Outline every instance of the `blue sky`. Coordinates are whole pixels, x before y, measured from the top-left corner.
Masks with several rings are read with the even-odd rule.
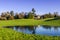
[[[35,8],[36,12],[36,14],[37,14],[41,15],[49,12],[53,13],[54,12],[59,12],[60,14],[60,0],[0,0],[0,13],[3,12],[14,10],[12,11],[17,12],[24,12],[22,11],[27,12],[31,11],[32,8]]]

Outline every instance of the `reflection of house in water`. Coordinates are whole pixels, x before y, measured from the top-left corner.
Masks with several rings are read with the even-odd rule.
[[[53,27],[55,28],[53,29],[58,30],[59,27],[60,29],[60,27],[56,26]]]
[[[51,29],[51,26],[45,25],[41,26],[46,29]]]
[[[46,29],[49,29],[54,28],[54,30],[58,30],[59,27],[60,29],[60,27],[56,26],[52,26],[44,25],[42,27]]]

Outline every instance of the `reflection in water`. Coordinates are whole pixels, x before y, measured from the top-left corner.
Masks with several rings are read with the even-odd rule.
[[[41,26],[46,29],[51,29],[51,26],[45,25]]]
[[[6,28],[10,28],[19,32],[20,32],[28,34],[35,34],[46,35],[59,36],[60,36],[60,27],[56,26],[52,26],[44,25],[43,26],[37,25],[39,26],[6,26]]]

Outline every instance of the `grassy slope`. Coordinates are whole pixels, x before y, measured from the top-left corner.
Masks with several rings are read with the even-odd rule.
[[[43,25],[47,25],[56,26],[60,26],[60,19],[54,20],[49,19],[49,21],[45,21],[45,19],[42,23]],[[47,18],[47,20],[48,20],[48,19]]]
[[[39,35],[29,34],[25,34],[14,31],[11,29],[4,28],[0,28],[0,40],[59,40],[60,38],[59,36],[53,36],[55,37],[51,36],[47,36]]]
[[[60,26],[60,20],[58,20],[46,21],[44,21],[48,19],[40,20],[28,19],[18,19],[16,20],[8,20],[0,21],[0,26],[8,26],[12,25],[10,26],[21,25],[49,25],[56,26]]]

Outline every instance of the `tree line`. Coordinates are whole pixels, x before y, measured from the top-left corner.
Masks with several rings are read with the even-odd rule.
[[[36,15],[36,13],[34,12],[36,12],[34,8],[32,8],[31,12],[24,12],[18,13],[14,13],[14,11],[6,12],[1,13],[0,18],[0,20],[7,20],[20,19],[39,19],[52,18],[60,18],[60,15],[58,15],[58,12],[54,12],[54,14],[51,14],[50,12],[46,14],[42,15]]]

